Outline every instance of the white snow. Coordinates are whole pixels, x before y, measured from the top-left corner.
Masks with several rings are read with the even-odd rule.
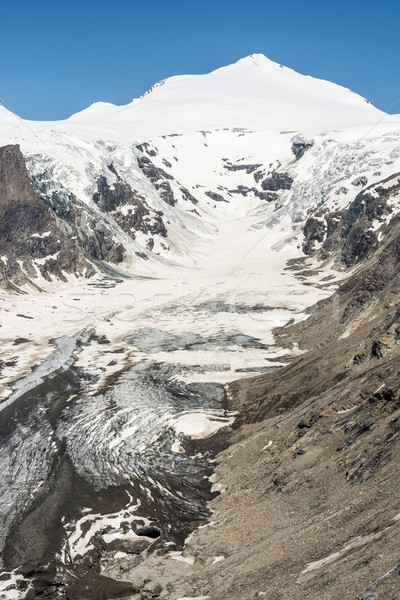
[[[197,412],[192,413],[184,414],[177,418],[173,424],[174,429],[178,434],[181,433],[194,439],[199,439],[208,437],[212,435],[221,428],[233,423],[234,419],[233,416],[223,421],[214,421],[212,420],[204,414]]]
[[[261,450],[262,451],[263,451],[271,447],[273,443],[271,439]]]
[[[49,237],[51,233],[51,231],[50,230],[40,234],[36,233],[31,235],[31,237],[36,238],[42,239],[45,238]]]
[[[117,106],[107,103],[96,103],[80,113],[75,114],[65,122],[53,124],[54,128],[72,131],[101,127],[111,131],[124,131],[130,135],[158,135],[230,127],[279,131],[284,129],[303,130],[306,122],[309,130],[316,131],[359,125],[374,125],[386,115],[359,96],[347,89],[324,80],[302,75],[289,68],[282,66],[259,54],[244,58],[233,64],[204,75],[187,75],[171,77],[148,93],[124,106]]]

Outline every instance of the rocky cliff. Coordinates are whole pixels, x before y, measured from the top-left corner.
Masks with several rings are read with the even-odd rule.
[[[18,146],[5,146],[0,149],[0,247],[2,284],[16,292],[21,285],[28,284],[37,287],[33,280],[40,276],[50,282],[52,277],[65,282],[68,274],[79,276],[88,276],[94,273],[94,269],[86,259],[80,248],[70,239],[69,232],[57,218],[53,210],[40,199],[33,189],[27,173],[24,158]]]

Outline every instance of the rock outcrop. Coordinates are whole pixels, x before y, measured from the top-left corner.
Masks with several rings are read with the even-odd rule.
[[[400,175],[396,173],[360,191],[353,201],[345,209],[332,212],[326,211],[322,208],[313,213],[307,220],[303,229],[304,236],[303,251],[307,254],[311,254],[317,249],[314,242],[319,242],[319,254],[323,260],[334,255],[337,261],[347,267],[352,267],[372,255],[377,250],[380,243],[380,231],[383,236],[384,231],[394,215],[400,192]]]
[[[95,270],[85,257],[81,249],[76,246],[59,224],[55,214],[36,194],[28,177],[23,156],[18,146],[11,145],[0,148],[0,237],[1,285],[14,290],[40,276],[49,282],[53,277],[66,282],[66,275],[73,273],[79,276],[89,276]]]

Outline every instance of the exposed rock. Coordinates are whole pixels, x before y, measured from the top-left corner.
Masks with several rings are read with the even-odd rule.
[[[162,169],[157,167],[153,164],[151,160],[144,156],[138,157],[138,165],[139,167],[145,175],[153,184],[158,182],[159,180],[163,180],[167,179],[171,180],[174,178]]]
[[[291,140],[292,144],[291,148],[293,153],[296,157],[296,160],[299,160],[304,154],[304,153],[314,145],[314,141],[312,140],[308,141],[303,138],[299,137],[296,137]]]
[[[304,235],[305,240],[303,244],[303,250],[305,254],[310,254],[314,250],[315,246],[315,242],[323,243],[324,238],[325,226],[324,222],[313,217],[309,217],[306,222],[303,229]]]
[[[0,256],[6,257],[1,263],[0,284],[11,288],[28,283],[40,274],[44,279],[50,281],[53,276],[62,281],[66,281],[64,273],[74,273],[80,276],[94,274],[94,269],[86,259],[82,251],[61,229],[54,213],[36,194],[28,177],[23,156],[18,146],[6,146],[0,149]]]
[[[375,252],[379,245],[377,232],[380,223],[384,224],[387,218],[391,216],[393,210],[390,204],[394,201],[400,189],[400,177],[398,173],[372,185],[361,191],[345,210],[333,212],[321,215],[319,219],[315,218],[318,213],[308,219],[303,230],[304,238],[303,250],[307,255],[314,251],[314,241],[323,242],[320,252],[323,258],[336,254],[338,260],[347,267],[352,266],[369,257]],[[373,225],[378,223],[378,227]]]
[[[141,553],[148,549],[151,544],[150,540],[142,538],[143,539],[136,539],[130,540],[118,539],[110,543],[107,550],[115,552],[119,551],[129,554],[134,554],[136,555]]]
[[[229,190],[229,193],[234,194],[240,194],[244,196],[246,196],[250,193],[257,195],[260,193],[255,189],[257,188],[249,188],[246,186],[242,185],[238,185],[238,187],[234,189]]]
[[[184,200],[188,200],[194,204],[198,204],[198,200],[186,189],[187,188],[181,187],[180,190],[184,199]]]
[[[232,445],[219,456],[215,474],[225,491],[211,502],[212,524],[196,532],[186,546],[186,552],[197,558],[188,576],[175,575],[175,597],[239,598],[249,600],[255,597],[278,599],[308,600],[353,598],[376,599],[396,598],[398,594],[398,546],[400,538],[398,503],[399,470],[395,467],[400,459],[400,378],[398,372],[400,351],[399,310],[397,303],[400,285],[399,219],[391,223],[382,247],[329,299],[321,303],[311,319],[276,331],[281,343],[298,343],[305,352],[288,366],[265,375],[239,381],[229,385],[230,408],[240,411]],[[365,355],[362,361],[352,362],[355,355]],[[370,272],[370,284],[360,289]],[[239,530],[247,532],[245,537],[236,535]],[[209,557],[225,558],[217,562]]]
[[[98,191],[93,195],[93,200],[103,212],[108,213],[120,226],[123,230],[134,238],[134,232],[140,231],[146,234],[158,234],[163,237],[167,237],[167,231],[161,216],[157,213],[151,214],[149,208],[146,206],[144,197],[139,194],[119,178],[119,179],[111,188],[105,177],[99,177],[97,181],[97,187]],[[118,210],[124,207],[124,211]]]
[[[99,213],[80,201],[72,194],[58,185],[54,186],[51,170],[45,170],[32,178],[32,184],[36,192],[46,205],[50,207],[57,219],[57,223],[63,234],[71,240],[76,240],[76,245],[80,247],[86,256],[91,259],[117,264],[124,259],[124,247],[115,240],[114,234],[110,229],[108,223],[101,219]]]
[[[158,191],[160,196],[167,204],[174,207],[177,202],[170,184],[168,181],[161,181],[161,183],[159,183],[155,184],[155,186]]]
[[[292,187],[293,179],[286,173],[281,173],[274,171],[271,175],[262,181],[261,185],[263,190],[268,191],[273,191],[288,190]]]
[[[138,157],[138,165],[144,174],[151,182],[159,193],[160,197],[168,204],[173,207],[176,203],[176,198],[175,198],[170,184],[168,180],[173,180],[173,177],[162,169],[157,167],[145,156]]]
[[[260,170],[253,173],[253,176],[256,182],[258,183],[262,180],[265,175],[265,171],[264,170]]]
[[[155,150],[151,149],[150,144],[147,142],[143,142],[142,144],[138,144],[135,148],[139,149],[142,153],[145,152],[150,156],[155,157],[153,156],[157,156],[157,154]]]
[[[207,196],[213,200],[213,201],[220,202],[229,202],[223,196],[217,193],[210,191],[206,191],[205,194]]]
[[[257,190],[257,196],[262,200],[269,202],[273,202],[277,200],[278,198],[279,197],[277,193],[273,191],[269,191],[259,192]]]

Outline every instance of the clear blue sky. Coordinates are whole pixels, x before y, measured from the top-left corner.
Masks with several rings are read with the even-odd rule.
[[[58,119],[65,118],[99,100],[123,104],[138,96],[160,79],[177,74],[205,73],[252,53],[262,53],[274,60],[303,73],[331,80],[350,88],[367,98],[381,110],[400,113],[400,0],[360,1],[287,0],[283,2],[264,0],[205,0],[201,1],[89,0],[60,2],[45,0],[10,2],[4,0],[1,5],[0,22],[0,100],[21,117],[36,119]]]

